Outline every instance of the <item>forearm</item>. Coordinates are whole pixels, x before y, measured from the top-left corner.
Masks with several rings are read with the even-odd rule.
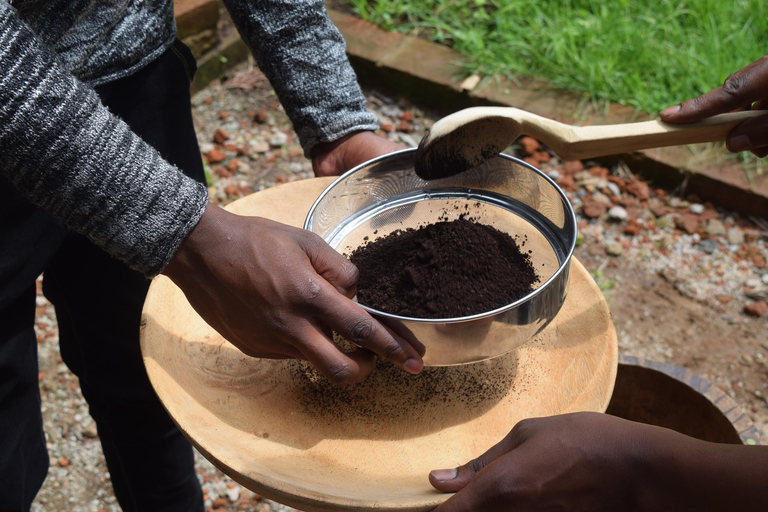
[[[377,129],[377,118],[365,109],[365,100],[347,57],[343,37],[329,19],[322,0],[224,0],[242,36],[250,47],[260,67],[269,79],[293,124],[307,156],[315,144],[338,139],[352,132]]]
[[[705,442],[679,435],[650,450],[645,468],[648,486],[639,486],[640,510],[708,511],[739,510],[762,510],[765,506],[765,490],[768,485],[768,447],[719,444]]]
[[[113,255],[147,275],[159,272],[203,212],[208,197],[205,187],[195,183],[166,162],[120,120],[108,112],[92,89],[77,80],[59,63],[55,54],[43,44],[6,3],[0,1],[0,153],[3,157],[0,170],[31,202],[55,215]]]

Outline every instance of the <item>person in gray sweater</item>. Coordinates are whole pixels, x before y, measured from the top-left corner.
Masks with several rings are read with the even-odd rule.
[[[261,218],[236,216],[209,203],[190,111],[189,87],[196,65],[188,49],[176,40],[172,0],[0,0],[0,510],[28,510],[44,479],[48,464],[39,399],[34,321],[36,278],[43,272],[43,289],[57,310],[62,358],[77,376],[97,426],[117,498],[124,511],[204,510],[190,446],[167,416],[147,380],[138,343],[140,314],[150,277],[163,273],[177,283],[203,318],[243,352],[256,357],[307,359],[334,382],[355,383],[372,371],[374,352],[413,374],[421,371],[423,347],[409,335],[387,329],[353,302],[358,271],[314,234]],[[280,98],[318,175],[336,175],[370,158],[401,148],[373,134],[377,118],[365,110],[365,101],[345,54],[344,40],[328,18],[322,0],[224,0],[238,28]],[[335,330],[363,348],[350,354],[341,353],[328,337]]]

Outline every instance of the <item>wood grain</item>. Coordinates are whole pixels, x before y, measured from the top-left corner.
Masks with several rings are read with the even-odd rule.
[[[569,294],[559,315],[543,332],[513,352],[488,361],[455,367],[427,368],[420,376],[409,376],[393,367],[385,366],[354,388],[335,388],[321,379],[303,362],[247,358],[203,322],[169,278],[157,277],[152,284],[144,308],[141,339],[146,368],[158,395],[182,431],[207,458],[242,485],[269,498],[305,511],[369,511],[374,510],[427,511],[448,498],[432,489],[427,478],[430,469],[453,467],[477,456],[497,442],[522,418],[584,410],[605,411],[611,396],[617,371],[617,339],[607,306],[599,289],[579,262],[572,261]],[[268,189],[239,200],[227,208],[239,214],[264,216],[300,227],[312,203],[332,179],[303,180]]]

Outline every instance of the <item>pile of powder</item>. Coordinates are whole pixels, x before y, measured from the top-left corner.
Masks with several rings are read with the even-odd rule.
[[[513,237],[491,226],[477,223],[462,216],[456,220],[438,222],[415,229],[399,230],[373,240],[354,250],[349,256],[360,272],[357,294],[360,303],[380,311],[413,318],[453,318],[483,313],[509,304],[527,295],[539,280],[527,252],[523,252]]]

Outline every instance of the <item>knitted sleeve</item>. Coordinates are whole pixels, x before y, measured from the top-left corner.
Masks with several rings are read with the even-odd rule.
[[[149,276],[159,273],[202,215],[208,199],[206,187],[196,183],[164,160],[103,106],[94,91],[74,78],[5,1],[0,1],[0,171],[33,203],[62,219],[66,224],[133,268]]]
[[[374,130],[378,128],[376,115],[366,111],[365,100],[346,54],[345,40],[329,18],[322,0],[224,0],[241,35],[252,51],[260,68],[268,78],[293,124],[306,155],[316,143],[334,140],[356,130]]]

